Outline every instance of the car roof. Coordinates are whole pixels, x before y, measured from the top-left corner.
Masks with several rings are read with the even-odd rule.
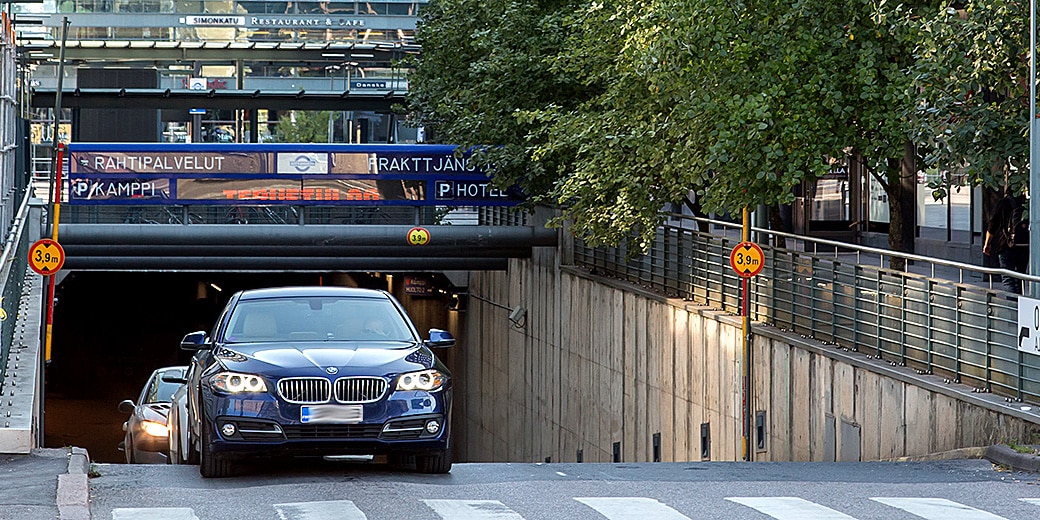
[[[168,366],[160,368],[154,370],[154,372],[158,372],[160,373],[170,371],[186,371],[188,367],[186,366]]]
[[[389,294],[381,290],[334,286],[296,286],[292,287],[280,287],[252,289],[241,291],[241,300],[281,297],[326,297],[330,296],[343,297],[374,298],[387,299]]]

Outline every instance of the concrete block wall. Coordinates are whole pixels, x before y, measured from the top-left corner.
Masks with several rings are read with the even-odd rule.
[[[559,265],[554,250],[538,250],[530,260],[511,260],[508,271],[473,274],[468,309],[460,324],[465,330],[465,345],[455,352],[456,453],[460,461],[501,461],[608,462],[613,460],[616,442],[623,462],[702,460],[702,424],[710,430],[709,460],[742,460],[742,347],[740,318],[680,300],[667,299],[629,284]],[[1040,433],[1040,414],[986,394],[897,367],[756,323],[752,329],[752,413],[765,412],[764,444],[759,450],[754,428],[750,442],[754,460],[785,461],[886,460],[1008,441],[1027,442]],[[518,305],[528,309],[523,327],[512,324],[507,315]],[[660,434],[655,454],[654,435]]]
[[[43,381],[41,372],[43,348],[39,332],[43,323],[43,312],[40,303],[43,298],[44,278],[26,269],[23,290],[16,315],[6,319],[17,319],[13,340],[5,369],[5,377],[0,389],[0,453],[26,454],[42,445],[42,415]]]

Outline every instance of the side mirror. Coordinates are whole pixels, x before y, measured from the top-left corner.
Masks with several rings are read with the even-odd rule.
[[[132,400],[122,400],[118,406],[118,410],[123,413],[129,414],[133,413],[136,407]]]
[[[164,375],[161,377],[161,381],[169,383],[182,384],[187,384],[187,378],[182,376],[181,377],[173,375]]]
[[[430,339],[426,343],[428,347],[444,348],[453,346],[455,343],[455,338],[447,331],[439,329],[429,329],[429,335]]]
[[[185,335],[180,344],[181,349],[185,350],[196,351],[205,348],[207,345],[206,339],[207,335],[205,331],[197,331]]]

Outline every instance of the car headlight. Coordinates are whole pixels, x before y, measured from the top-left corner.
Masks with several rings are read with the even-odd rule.
[[[263,379],[256,375],[231,372],[222,372],[215,375],[211,378],[210,383],[213,387],[221,391],[229,393],[260,393],[267,392],[267,388]]]
[[[146,434],[153,437],[167,437],[169,433],[169,430],[166,424],[146,420],[141,422],[141,429]]]
[[[397,390],[406,391],[420,390],[430,392],[440,390],[447,380],[447,376],[439,371],[432,369],[401,374],[398,379],[397,384]]]

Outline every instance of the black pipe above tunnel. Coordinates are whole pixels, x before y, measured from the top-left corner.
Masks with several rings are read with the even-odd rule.
[[[102,257],[106,256],[127,257],[278,257],[383,257],[406,258],[459,258],[462,248],[455,246],[353,246],[271,245],[193,245],[175,244],[153,245],[85,244],[63,244],[64,252],[71,257]],[[531,247],[501,247],[483,246],[466,248],[464,256],[475,258],[527,258],[531,256]]]
[[[532,247],[556,246],[557,230],[519,226],[427,226],[428,242],[424,245],[409,245],[408,236],[416,227],[369,225],[167,225],[115,224],[64,224],[59,226],[59,235],[66,254],[64,268],[72,270],[211,271],[334,271],[364,270],[397,271],[461,270],[506,270],[509,258],[530,258]]]
[[[70,270],[168,271],[174,270],[187,271],[223,272],[228,271],[261,271],[270,272],[293,271],[312,271],[317,272],[362,270],[367,271],[494,270],[506,270],[509,258],[449,257],[431,258],[427,257],[405,258],[388,256],[376,257],[309,257],[287,256],[260,257],[240,256],[78,256],[67,253],[63,269]]]
[[[409,245],[408,235],[416,226],[384,225],[327,225],[199,224],[195,225],[117,224],[59,224],[60,241],[63,245],[96,244],[153,245],[172,244],[197,245],[253,245],[388,246]],[[475,247],[553,247],[557,245],[557,230],[538,227],[518,226],[464,226],[439,225],[422,227],[429,233],[428,246]]]

